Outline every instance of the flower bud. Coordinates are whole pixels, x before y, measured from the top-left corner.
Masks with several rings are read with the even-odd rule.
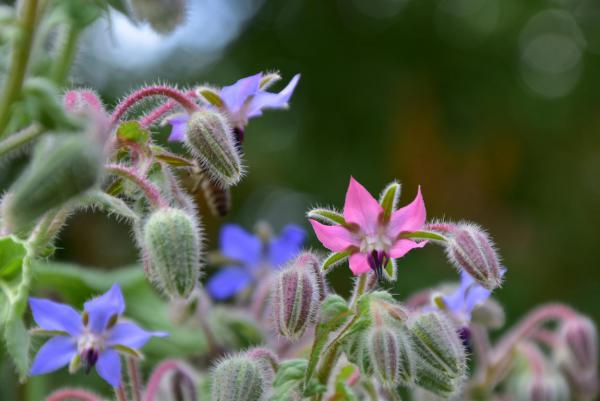
[[[65,93],[63,97],[63,103],[66,110],[73,113],[79,114],[83,114],[91,112],[102,114],[106,113],[105,109],[97,94],[90,90],[70,90]]]
[[[258,401],[266,392],[266,383],[261,373],[261,369],[258,362],[247,356],[240,355],[238,356],[232,356],[220,362],[214,370],[212,380],[212,401]]]
[[[192,153],[197,157],[204,168],[216,182],[226,187],[234,185],[240,181],[243,171],[239,151],[236,147],[233,136],[233,132],[226,119],[221,113],[208,109],[192,113],[188,122],[187,137],[187,142]]]
[[[176,27],[184,22],[186,13],[186,0],[130,0],[130,5],[136,18],[142,21],[148,22],[155,31],[165,34],[173,31]]]
[[[560,346],[557,354],[558,364],[566,374],[578,393],[579,393],[582,399],[592,399],[597,395],[598,389],[598,337],[596,328],[593,322],[588,318],[581,316],[566,320],[560,329],[559,336]]]
[[[195,219],[183,210],[172,208],[163,208],[154,212],[146,222],[143,231],[144,247],[149,263],[149,268],[151,277],[162,291],[172,298],[188,298],[199,280],[201,269],[200,261],[201,257],[201,237],[200,230]]]
[[[416,383],[421,387],[442,397],[449,398],[455,395],[461,390],[463,382],[466,376],[466,356],[462,341],[451,322],[439,312],[426,312],[410,318],[408,324],[411,339],[416,357]]]
[[[501,285],[504,270],[500,265],[499,258],[494,248],[493,242],[485,232],[478,226],[471,224],[458,224],[452,231],[446,246],[446,252],[450,262],[460,270],[464,270],[481,285],[489,290],[493,290]]]
[[[401,383],[408,384],[412,383],[414,378],[415,370],[414,360],[410,343],[408,336],[399,328],[395,330],[384,325],[372,327],[367,335],[367,346],[370,363],[378,379],[383,386],[392,388]]]
[[[535,374],[531,372],[525,372],[518,376],[513,382],[512,392],[516,401],[570,401],[568,384],[563,376],[557,372],[545,370],[543,373]]]
[[[12,230],[19,231],[29,227],[46,212],[63,204],[90,189],[96,184],[100,177],[103,157],[98,144],[86,134],[64,134],[62,135],[48,135],[41,139],[36,146],[31,162],[27,168],[9,190],[9,194],[3,205],[3,215],[6,225]]]
[[[278,331],[281,335],[291,339],[297,339],[304,333],[308,325],[313,322],[317,312],[318,302],[318,289],[314,278],[308,269],[301,268],[292,263],[292,265],[279,273],[272,288],[272,308],[274,321]]]
[[[323,272],[321,269],[321,261],[313,252],[306,251],[299,254],[294,261],[293,264],[295,267],[304,269],[308,270],[313,277],[317,286],[318,294],[318,300],[323,301],[326,297],[329,291]]]
[[[474,307],[471,317],[472,322],[479,324],[491,329],[499,329],[504,325],[506,318],[502,305],[492,298],[488,298],[488,299]]]

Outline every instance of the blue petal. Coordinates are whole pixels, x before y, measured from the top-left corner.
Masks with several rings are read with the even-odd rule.
[[[286,225],[283,229],[280,235],[272,240],[269,247],[269,260],[273,267],[278,267],[284,264],[300,252],[306,236],[306,232],[298,226],[294,225]]]
[[[56,336],[47,341],[39,350],[34,360],[30,371],[30,375],[38,375],[48,373],[56,370],[68,364],[75,355],[77,351],[75,340],[74,338],[65,336]]]
[[[227,107],[228,111],[233,114],[237,113],[249,97],[254,95],[259,91],[262,74],[260,73],[241,79],[232,85],[223,87],[220,92],[220,96]]]
[[[231,297],[244,289],[252,282],[253,278],[249,271],[236,267],[223,267],[209,279],[206,285],[206,289],[213,298],[217,300],[223,300]]]
[[[100,334],[104,332],[110,318],[114,315],[121,315],[125,309],[125,302],[120,288],[118,284],[114,284],[109,291],[102,295],[89,301],[84,304],[84,310],[89,314],[89,328],[95,333]]]
[[[262,244],[259,238],[248,232],[240,226],[232,224],[225,224],[220,231],[220,245],[221,253],[229,258],[243,262],[248,267],[255,267],[260,261]]]
[[[150,332],[146,331],[135,324],[130,322],[118,322],[111,331],[107,341],[107,346],[123,345],[130,348],[139,349],[153,336],[160,337],[168,336],[168,333],[160,332]]]
[[[35,321],[39,327],[45,330],[56,330],[66,332],[73,336],[80,335],[82,328],[81,315],[74,309],[67,305],[44,299],[29,297],[29,304]]]
[[[119,387],[120,383],[121,373],[121,366],[119,354],[114,350],[109,348],[104,351],[100,354],[99,358],[96,364],[96,370],[99,375],[113,387]]]
[[[168,138],[168,141],[184,141],[187,128],[187,123],[189,119],[189,114],[179,114],[168,119],[167,121],[172,127],[171,133]]]
[[[252,100],[246,117],[249,118],[256,117],[262,115],[262,109],[279,109],[288,107],[288,103],[300,78],[300,74],[296,74],[282,91],[278,93],[262,92],[258,93]]]

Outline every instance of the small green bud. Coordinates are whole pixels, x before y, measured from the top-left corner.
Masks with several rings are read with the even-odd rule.
[[[439,312],[427,312],[411,317],[408,321],[408,327],[416,358],[416,384],[442,397],[449,398],[460,392],[466,375],[466,357],[463,344],[455,328],[449,320]]]
[[[61,205],[92,188],[100,179],[103,157],[100,144],[87,135],[79,134],[47,135],[39,141],[35,148],[30,164],[9,190],[9,193],[3,203],[3,216],[5,223],[10,230],[19,231],[30,227],[46,212]]]
[[[370,363],[380,383],[385,387],[392,388],[400,384],[412,384],[415,373],[415,367],[413,354],[408,336],[399,328],[394,329],[384,325],[372,327],[367,335],[367,346]]]
[[[169,33],[184,22],[186,14],[186,0],[129,0],[130,5],[136,18],[144,22],[148,22],[155,31],[164,34]]]
[[[266,383],[261,371],[260,363],[248,356],[242,355],[232,356],[220,362],[216,367],[213,373],[212,380],[212,401],[257,401],[261,399],[266,392]]]
[[[228,187],[236,184],[240,181],[243,171],[239,151],[236,146],[234,141],[233,132],[227,120],[222,114],[217,111],[209,109],[206,109],[192,114],[188,122],[187,137],[187,141],[191,151],[214,180],[223,186]]]
[[[195,218],[191,216],[186,212],[180,209],[170,208],[163,208],[154,212],[146,222],[143,230],[144,250],[148,258],[150,274],[159,289],[172,298],[188,298],[198,282],[201,271],[201,233]]]

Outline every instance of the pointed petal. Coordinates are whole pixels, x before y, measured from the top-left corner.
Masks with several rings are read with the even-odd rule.
[[[411,232],[421,230],[425,224],[426,216],[426,211],[424,202],[422,196],[420,186],[419,188],[416,197],[411,203],[393,213],[388,228],[388,234],[392,237],[397,237],[402,232]]]
[[[74,309],[67,305],[44,299],[30,297],[29,302],[33,317],[38,326],[45,330],[56,330],[66,332],[73,336],[77,336],[81,332],[82,328],[81,315]]]
[[[56,336],[47,341],[39,350],[34,360],[30,371],[30,375],[38,375],[48,373],[56,370],[68,364],[75,355],[77,351],[75,339],[71,337],[61,336]]]
[[[350,255],[349,262],[350,268],[354,275],[358,275],[367,273],[371,271],[370,264],[369,266],[367,255],[358,252]]]
[[[131,322],[118,322],[111,331],[107,341],[107,346],[122,345],[135,349],[140,349],[152,336],[161,337],[168,336],[168,333],[162,332],[150,332],[143,329],[137,325]]]
[[[296,74],[281,92],[277,93],[272,93],[264,91],[257,93],[251,102],[247,115],[248,118],[256,117],[261,115],[263,109],[278,109],[287,108],[290,99],[300,78],[300,74]]]
[[[320,223],[315,220],[309,220],[312,226],[318,239],[325,247],[334,252],[342,252],[352,246],[360,247],[360,242],[358,238],[346,228],[342,226],[328,226]]]
[[[114,315],[121,315],[125,309],[125,303],[119,284],[114,284],[109,291],[102,295],[89,301],[84,304],[84,310],[89,314],[89,326],[92,331],[99,334],[103,333],[110,318]]]
[[[427,241],[422,241],[418,243],[414,241],[407,239],[401,239],[395,242],[390,251],[390,258],[399,258],[403,256],[411,250],[416,248],[420,248],[424,247],[427,243]]]
[[[225,224],[220,231],[220,247],[221,253],[229,258],[243,262],[246,266],[251,268],[256,266],[260,262],[261,254],[262,244],[259,238],[238,225],[232,224]]]
[[[376,232],[380,214],[383,214],[383,209],[376,199],[359,183],[351,176],[345,200],[344,210],[343,214],[346,222],[358,224],[365,233],[372,234]]]
[[[228,299],[246,288],[253,280],[251,273],[247,270],[237,267],[223,267],[209,279],[206,285],[206,289],[213,298],[213,299],[220,300]]]
[[[237,113],[247,99],[251,96],[255,95],[259,90],[260,82],[262,78],[262,72],[254,75],[240,79],[232,85],[223,87],[220,92],[221,98],[225,104],[229,112],[233,114]]]
[[[189,115],[185,114],[181,114],[171,118],[167,121],[172,127],[171,132],[167,140],[171,142],[176,141],[184,141],[187,128],[187,124],[189,119]]]
[[[306,236],[306,232],[299,226],[290,224],[284,227],[280,235],[271,241],[269,249],[269,259],[273,267],[278,267],[284,264],[300,252]]]
[[[119,355],[115,350],[109,348],[100,354],[99,358],[96,364],[96,370],[99,375],[113,387],[118,387],[120,383],[121,371],[121,365]]]

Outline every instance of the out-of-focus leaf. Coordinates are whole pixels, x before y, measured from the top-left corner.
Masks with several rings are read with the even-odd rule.
[[[17,274],[21,268],[22,263],[27,253],[27,250],[22,242],[11,236],[10,236],[0,238],[0,277],[9,278],[15,274]]]

